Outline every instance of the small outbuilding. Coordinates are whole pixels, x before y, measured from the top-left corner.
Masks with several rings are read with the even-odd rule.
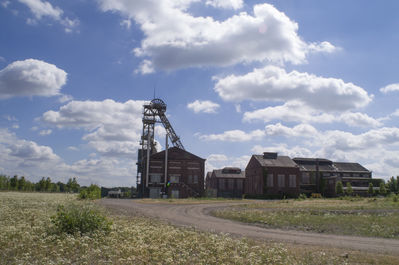
[[[242,197],[244,190],[245,175],[245,171],[243,171],[239,168],[235,167],[224,167],[226,168],[213,170],[212,172],[208,172],[206,181],[207,185],[206,190],[210,192],[215,191],[217,197],[240,198]]]

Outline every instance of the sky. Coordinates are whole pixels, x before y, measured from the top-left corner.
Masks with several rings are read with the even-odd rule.
[[[106,186],[135,186],[137,153],[142,127],[142,105],[155,97],[165,101],[169,120],[187,151],[206,159],[206,171],[232,165],[245,169],[251,155],[271,151],[292,157],[317,157],[344,162],[358,162],[373,172],[373,177],[386,179],[399,174],[399,77],[398,73],[399,55],[399,2],[395,0],[345,1],[296,0],[262,1],[224,0],[79,0],[70,1],[52,0],[0,0],[0,174],[25,176],[34,182],[45,176],[59,182],[75,176],[82,185],[96,184]],[[160,123],[156,129],[159,151],[164,147],[165,133]]]

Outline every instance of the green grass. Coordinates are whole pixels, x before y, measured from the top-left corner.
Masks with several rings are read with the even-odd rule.
[[[186,228],[179,228],[148,218],[105,214],[113,223],[111,230],[108,234],[100,231],[90,234],[57,234],[51,233],[52,228],[51,217],[55,215],[58,204],[67,205],[71,202],[83,206],[92,205],[87,201],[78,201],[75,195],[31,193],[0,192],[0,264],[353,264],[398,264],[399,257],[380,255],[374,255],[352,251],[346,251],[306,246],[259,242],[251,240],[233,238],[228,235],[215,234],[202,232]],[[349,254],[349,258],[340,257],[343,252]]]
[[[214,211],[212,214],[218,217],[259,225],[271,228],[278,228],[336,234],[392,238],[399,238],[399,203],[395,202],[389,198],[347,198],[345,199],[312,199],[300,201],[296,200],[268,201],[231,207],[230,208]]]

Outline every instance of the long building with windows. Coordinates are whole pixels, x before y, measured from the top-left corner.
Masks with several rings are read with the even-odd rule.
[[[245,171],[243,171],[239,168],[235,167],[226,167],[222,169],[216,169],[211,172],[208,172],[206,179],[206,184],[207,184],[206,188],[207,192],[213,196],[222,197],[237,198],[241,198],[244,192]]]

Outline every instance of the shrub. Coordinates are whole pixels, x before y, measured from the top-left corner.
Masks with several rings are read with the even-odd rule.
[[[394,195],[393,198],[393,202],[398,202],[399,200],[399,195]]]
[[[353,189],[350,182],[347,182],[346,187],[347,185],[346,193],[347,195],[352,196],[353,192]]]
[[[67,206],[60,205],[57,207],[57,211],[56,215],[51,217],[51,221],[55,226],[55,232],[61,233],[74,234],[78,233],[81,234],[92,233],[99,230],[105,232],[109,232],[111,229],[112,222],[108,221],[106,217],[100,212],[92,207],[85,205],[82,206],[74,204],[71,204]]]
[[[368,193],[370,196],[374,195],[374,191],[373,184],[370,182],[369,184]]]
[[[302,193],[301,193],[298,198],[300,200],[306,200],[307,198],[306,194]]]
[[[79,194],[79,198],[82,199],[92,199],[92,200],[96,199],[100,199],[101,197],[101,189],[96,185],[92,184],[87,188],[81,190]]]
[[[341,181],[337,181],[336,184],[335,190],[337,195],[339,195],[339,196],[343,194],[343,185]]]
[[[385,196],[386,196],[387,192],[385,185],[382,181],[380,184],[379,193],[380,195]]]

